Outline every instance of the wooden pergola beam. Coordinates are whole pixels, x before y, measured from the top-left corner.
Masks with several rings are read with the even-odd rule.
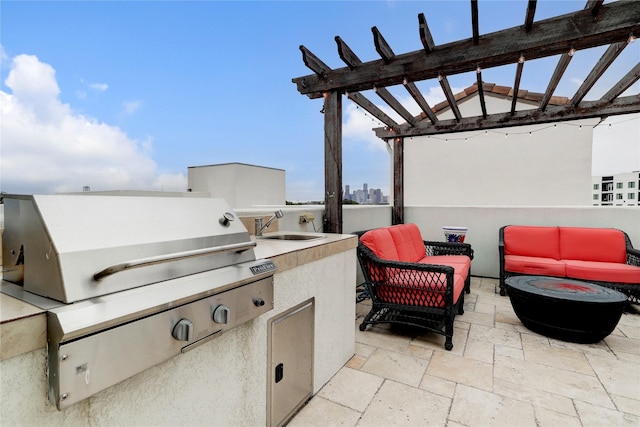
[[[394,56],[393,61],[377,60],[363,63],[355,73],[348,67],[327,71],[323,79],[317,74],[291,79],[296,84],[299,92],[313,98],[321,97],[325,91],[341,90],[354,92],[371,89],[375,83],[379,87],[383,87],[401,84],[405,78],[411,81],[419,81],[437,77],[438,74],[451,75],[472,71],[478,66],[484,69],[513,63],[513,59],[522,51],[528,60],[546,57],[564,53],[573,48],[580,50],[602,45],[620,42],[628,39],[630,33],[640,33],[640,2],[623,0],[601,5],[597,20],[588,9],[536,22],[535,30],[528,33],[520,26],[484,35],[480,44],[474,45],[472,40],[463,40],[434,47],[427,56],[424,49],[404,54]]]
[[[423,45],[424,52],[428,54],[435,48],[435,44],[427,24],[427,22],[424,14],[420,13],[418,16],[419,24],[419,33],[420,39]]]
[[[529,0],[528,2],[526,15],[525,17],[524,28],[526,32],[530,32],[532,28],[533,24],[534,18],[537,2],[537,0]]]
[[[538,110],[527,110],[517,111],[512,116],[510,112],[491,114],[485,119],[480,116],[463,118],[459,121],[453,120],[441,120],[435,125],[425,122],[420,122],[414,127],[402,126],[391,131],[385,128],[374,128],[377,137],[387,139],[399,137],[403,138],[417,136],[472,131],[480,129],[484,130],[520,126],[540,124],[626,114],[640,111],[640,95],[631,96],[614,98],[611,102],[606,102],[605,96],[602,100],[582,102],[578,107],[570,106],[555,106],[544,111]],[[633,70],[636,80],[640,69],[640,64]]]
[[[588,0],[586,4],[584,9],[592,11],[591,12],[593,16],[597,15],[600,9],[603,4],[604,0]]]
[[[404,140],[401,138],[393,138],[393,162],[394,166],[393,173],[393,179],[394,187],[393,192],[394,196],[392,212],[392,225],[404,223]]]
[[[633,84],[640,79],[640,63],[637,63],[634,67],[599,100],[605,102],[611,102],[618,97]]]
[[[417,87],[414,82],[407,82],[403,84],[407,90],[422,110],[433,124],[434,124],[439,120]]]
[[[518,95],[520,82],[523,69],[525,60],[524,56],[521,54],[518,60],[517,65],[515,78],[512,97],[511,109],[510,111],[512,115],[515,114]]]
[[[381,99],[395,111],[408,123],[412,126],[417,122],[416,118],[385,88],[374,88],[374,90]]]
[[[471,0],[471,5],[472,27],[472,39],[474,44],[477,45],[479,42],[479,23],[478,0]]]
[[[325,197],[324,201],[325,209],[323,225],[323,231],[330,233],[342,233],[342,200],[343,198],[342,189],[342,98],[340,92],[326,93],[325,99],[324,118],[324,141],[325,169],[324,173],[325,181]]]
[[[593,86],[628,44],[627,41],[611,44],[582,83],[580,87],[574,95],[570,102],[574,106],[579,104]]]
[[[461,114],[457,105],[456,100],[446,76],[439,75],[438,78],[441,87],[444,93],[450,107],[455,117],[458,122],[461,118]]]
[[[485,120],[487,117],[487,113],[484,95],[484,91],[481,70],[479,66],[476,70],[477,77],[478,95],[482,113],[482,116]],[[435,124],[435,122],[432,123]]]
[[[335,40],[337,44],[339,56],[348,67],[353,70],[358,65],[362,64],[362,62],[359,58],[343,40],[339,36],[335,36]]]
[[[363,95],[357,92],[353,93],[350,92],[346,94],[347,98],[355,103],[374,116],[378,120],[386,125],[390,128],[398,128],[400,125],[370,101]]]
[[[389,63],[395,58],[395,55],[391,48],[375,25],[372,29],[371,28],[374,38],[374,43],[377,51],[386,65]]]
[[[539,106],[540,110],[544,111],[546,108],[558,84],[567,67],[574,55],[573,50],[568,53],[562,54],[558,62],[545,92]]]
[[[299,47],[303,56],[303,61],[306,66],[316,73],[316,75],[323,79],[332,69],[327,65],[309,50],[302,45]]]

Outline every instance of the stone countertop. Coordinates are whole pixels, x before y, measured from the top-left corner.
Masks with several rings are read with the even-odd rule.
[[[0,292],[0,361],[5,359],[45,347],[46,343],[46,310],[40,308]],[[277,265],[278,273],[310,262],[353,249],[358,245],[356,235],[308,233],[294,232],[298,234],[325,236],[319,239],[309,240],[273,240],[251,237],[257,244],[254,250],[256,258],[265,258],[270,259]],[[264,237],[287,233],[285,232],[266,233]]]

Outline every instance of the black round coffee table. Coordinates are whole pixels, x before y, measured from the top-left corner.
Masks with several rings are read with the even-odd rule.
[[[517,316],[528,329],[546,336],[566,341],[582,343],[592,343],[600,341],[613,331],[621,317],[627,300],[626,296],[618,291],[583,281],[541,276],[514,276],[505,280],[510,301]]]

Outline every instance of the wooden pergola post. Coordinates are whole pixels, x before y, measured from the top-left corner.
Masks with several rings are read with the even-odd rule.
[[[342,114],[342,100],[340,91],[333,91],[324,93],[324,115],[325,155],[325,214],[323,231],[330,233],[342,233]]]
[[[404,138],[394,138],[393,149],[393,197],[394,203],[392,211],[392,224],[395,225],[404,223],[404,190],[403,186],[404,168]]]

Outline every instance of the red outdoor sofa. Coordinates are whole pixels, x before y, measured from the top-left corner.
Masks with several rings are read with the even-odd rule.
[[[576,227],[507,225],[499,229],[500,294],[506,296],[505,279],[514,275],[539,275],[582,280],[615,289],[627,295],[629,302],[640,303],[640,250],[634,249],[627,234],[619,229]]]
[[[365,285],[373,305],[360,326],[362,332],[369,324],[388,323],[416,327],[436,332],[445,336],[445,349],[452,350],[453,322],[456,314],[463,314],[464,294],[470,291],[471,262],[474,252],[469,244],[423,241],[419,229],[415,224],[401,224],[367,231],[359,237],[358,257],[365,280]]]

